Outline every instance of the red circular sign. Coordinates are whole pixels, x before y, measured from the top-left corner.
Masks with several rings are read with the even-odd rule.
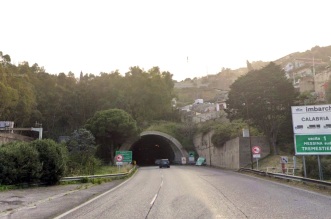
[[[121,162],[123,160],[123,156],[120,154],[116,156],[116,160],[119,162]]]
[[[261,152],[261,148],[258,146],[253,146],[252,149],[253,154],[260,154]]]

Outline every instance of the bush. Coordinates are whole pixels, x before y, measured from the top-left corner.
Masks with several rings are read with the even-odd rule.
[[[67,152],[65,145],[59,144],[54,141],[49,139],[43,140],[36,140],[31,143],[32,147],[36,149],[39,153],[39,159],[42,164],[42,170],[40,178],[40,182],[48,184],[54,184],[58,182],[63,176],[66,170]]]
[[[34,183],[38,182],[41,173],[42,165],[38,158],[38,151],[34,148],[29,145],[29,143],[23,142],[12,142],[14,143],[5,144],[0,147],[0,184],[13,184],[30,183]]]
[[[8,185],[12,184],[33,183],[37,183],[56,184],[63,175],[65,170],[67,153],[64,145],[58,144],[51,140],[37,140],[30,143],[24,142],[15,142],[3,145],[0,146],[0,184],[4,184]]]
[[[214,123],[210,125],[210,130],[214,130],[214,133],[211,140],[212,140],[213,145],[217,147],[221,147],[225,143],[230,140],[237,137],[241,136],[241,132],[243,128],[247,128],[248,127],[246,123],[240,120],[236,120],[230,123]],[[252,127],[250,127],[250,132],[251,136],[260,136],[261,134],[256,128]]]
[[[99,159],[92,156],[87,158],[87,160],[84,160],[84,163],[79,162],[77,156],[79,156],[79,154],[70,154],[69,157],[70,158],[68,162],[67,163],[67,175],[73,176],[82,175],[94,175],[96,170],[100,168],[102,164],[102,161]]]
[[[305,156],[306,164],[306,168],[307,176],[308,178],[319,179],[319,170],[317,156]],[[324,180],[330,180],[331,178],[331,158],[328,156],[320,156],[320,158],[322,169],[323,176]]]
[[[93,174],[94,168],[98,167],[102,162],[94,157],[97,147],[95,144],[95,139],[91,132],[85,129],[81,128],[82,129],[75,130],[72,134],[69,139],[66,143],[69,153],[70,162],[68,164],[68,174],[72,175]],[[104,153],[100,153],[100,157],[105,159],[109,158],[108,154],[103,157]]]

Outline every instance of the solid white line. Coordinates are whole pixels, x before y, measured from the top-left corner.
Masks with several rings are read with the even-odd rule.
[[[132,176],[127,180],[118,185],[110,190],[107,191],[97,196],[90,200],[89,200],[86,202],[70,210],[54,218],[55,219],[59,219],[77,210],[94,201],[99,198],[100,198],[105,195],[115,190],[131,180],[133,177],[138,171],[138,169],[137,169],[133,176]]]
[[[150,205],[154,205],[152,204],[154,203],[156,199],[158,194],[156,194],[150,204]]]

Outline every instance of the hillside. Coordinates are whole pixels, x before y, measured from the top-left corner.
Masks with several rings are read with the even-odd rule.
[[[187,79],[183,81],[175,83],[175,90],[178,100],[178,104],[179,106],[188,104],[192,103],[195,99],[203,99],[206,101],[212,101],[216,100],[221,93],[225,90],[229,90],[230,85],[239,77],[247,73],[249,68],[242,68],[234,70],[230,69],[223,68],[222,71],[214,75],[208,75],[199,78]],[[316,69],[324,70],[326,66],[331,66],[331,46],[323,47],[316,46],[309,50],[302,52],[295,52],[273,61],[277,64],[280,65],[284,68],[289,62],[293,62],[294,60],[299,59],[315,60]],[[253,69],[259,69],[263,67],[270,62],[254,61],[250,63]]]

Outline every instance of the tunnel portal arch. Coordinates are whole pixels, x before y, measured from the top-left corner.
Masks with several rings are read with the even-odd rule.
[[[155,131],[145,131],[141,133],[140,134],[140,138],[138,141],[132,142],[133,143],[123,145],[120,149],[121,150],[132,150],[133,152],[133,157],[137,148],[135,148],[137,143],[143,139],[146,138],[151,137],[149,138],[157,137],[167,141],[167,145],[170,147],[167,151],[165,148],[165,152],[173,163],[181,163],[181,158],[184,157],[188,157],[188,155],[187,151],[186,151],[178,140],[170,135],[163,132]]]

